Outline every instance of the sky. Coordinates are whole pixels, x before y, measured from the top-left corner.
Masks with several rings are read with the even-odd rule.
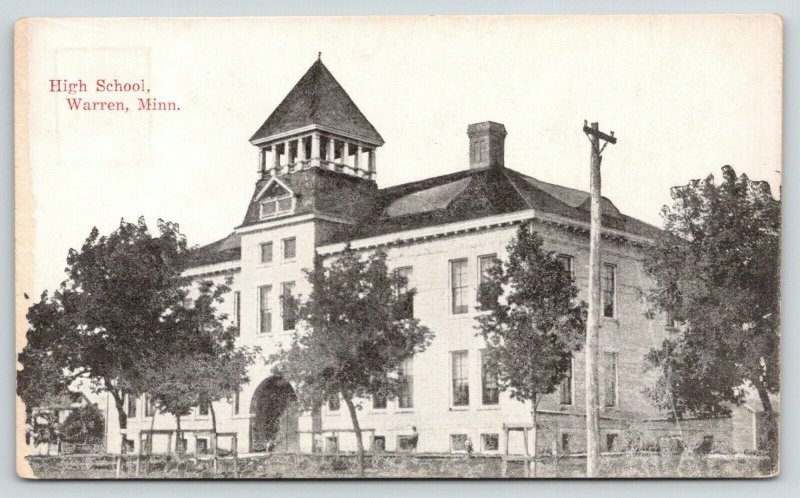
[[[61,282],[68,249],[79,248],[94,225],[104,234],[114,230],[122,218],[132,221],[143,215],[153,228],[158,217],[179,223],[191,246],[221,239],[242,221],[257,175],[257,150],[247,140],[319,56],[387,143],[377,153],[378,186],[385,187],[469,168],[467,124],[489,120],[503,123],[507,129],[505,166],[546,181],[588,191],[590,148],[582,129],[584,120],[599,121],[601,130],[614,132],[619,141],[604,151],[602,192],[624,213],[660,226],[659,209],[670,201],[669,188],[716,173],[726,164],[754,179],[767,180],[778,197],[781,165],[781,24],[774,16],[502,17],[396,17],[45,20],[27,25],[27,131],[29,165],[33,197],[33,296]],[[130,111],[70,111],[68,97],[126,102]],[[144,82],[150,93],[95,92],[96,79]],[[175,102],[180,111],[148,112],[135,110],[139,96]],[[89,91],[76,95],[50,91],[52,79],[84,80]]]

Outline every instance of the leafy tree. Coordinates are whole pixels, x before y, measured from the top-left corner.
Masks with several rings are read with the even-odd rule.
[[[170,344],[158,353],[143,377],[142,387],[152,398],[157,408],[163,412],[171,414],[176,417],[177,439],[181,439],[181,417],[188,415],[195,406],[208,405],[212,416],[212,429],[216,446],[216,416],[212,403],[221,399],[229,399],[249,381],[247,370],[254,362],[260,348],[235,347],[235,338],[238,334],[235,325],[225,326],[227,315],[218,311],[216,306],[224,301],[224,296],[231,289],[226,285],[216,285],[209,281],[203,281],[198,284],[199,294],[191,305],[183,305],[174,309],[170,322]],[[184,288],[181,292],[185,297],[187,292]]]
[[[299,405],[308,410],[334,396],[341,396],[348,409],[356,438],[360,471],[364,473],[364,451],[357,411],[360,407],[360,400],[378,392],[392,398],[400,392],[402,381],[397,374],[402,362],[416,353],[424,351],[433,339],[432,332],[413,318],[399,318],[408,298],[397,291],[407,285],[406,278],[388,271],[385,252],[378,251],[363,259],[349,247],[327,267],[318,258],[313,269],[305,273],[313,289],[305,303],[298,299],[286,303],[290,310],[296,310],[298,318],[306,330],[295,332],[290,346],[271,356],[269,362],[275,364],[275,370],[295,387]]]
[[[46,292],[41,295],[40,301],[31,305],[26,316],[30,327],[26,334],[27,340],[26,346],[18,356],[18,361],[23,367],[18,371],[16,390],[26,407],[26,415],[30,416],[32,409],[46,399],[68,394],[70,385],[74,379],[82,374],[81,370],[68,375],[59,361],[63,354],[57,350],[64,347],[63,340],[64,331],[63,329],[62,310],[57,299],[51,299]]]
[[[687,413],[704,416],[728,412],[724,402],[741,403],[748,383],[758,393],[764,411],[769,414],[773,412],[769,394],[779,391],[780,297],[780,202],[774,199],[766,182],[752,181],[744,174],[738,176],[729,165],[722,168],[722,181],[717,185],[713,175],[672,189],[673,206],[662,209],[665,230],[646,257],[645,269],[656,285],[649,298],[659,309],[672,312],[682,326],[647,356],[647,366],[661,370],[661,379],[650,393],[657,405],[680,417]]]
[[[104,435],[104,420],[103,415],[97,407],[93,404],[87,404],[71,411],[60,427],[60,431],[65,441],[79,443],[95,443],[102,440]]]
[[[23,368],[18,374],[19,387],[28,403],[34,403],[43,384],[31,381],[39,367],[35,363],[42,358],[48,358],[47,373],[42,379],[51,386],[68,385],[77,377],[89,378],[94,391],[106,390],[112,396],[117,410],[120,429],[128,427],[124,406],[125,394],[141,392],[142,377],[155,351],[161,351],[169,342],[170,310],[180,306],[181,297],[179,277],[186,253],[186,242],[177,225],[159,220],[157,237],[151,234],[142,217],[136,224],[121,221],[119,227],[108,236],[102,236],[94,227],[80,250],[71,249],[67,258],[67,279],[50,299],[45,295],[29,311],[30,328],[27,335],[28,343],[19,358]],[[58,381],[58,370],[65,376]]]
[[[519,228],[516,236],[507,247],[508,260],[492,265],[478,291],[479,311],[485,312],[477,317],[479,333],[486,339],[486,366],[489,373],[497,376],[500,389],[508,392],[513,399],[530,403],[533,428],[533,451],[536,456],[537,408],[542,396],[552,393],[568,373],[573,352],[581,348],[585,331],[585,303],[576,301],[578,292],[567,269],[556,258],[555,253],[544,250],[542,239],[527,222]]]

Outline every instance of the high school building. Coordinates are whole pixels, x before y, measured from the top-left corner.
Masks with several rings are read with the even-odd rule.
[[[548,183],[509,168],[504,161],[505,126],[491,121],[468,125],[465,141],[470,160],[459,172],[379,189],[377,151],[385,141],[321,61],[317,60],[250,139],[258,152],[259,173],[242,222],[228,237],[196,250],[187,277],[220,281],[233,276],[232,292],[223,308],[240,327],[239,344],[260,347],[265,358],[290,339],[296,323],[281,310],[281,294],[308,295],[310,290],[301,270],[311,267],[316,254],[335,259],[348,242],[355,250],[385,249],[392,269],[405,274],[416,292],[410,312],[437,335],[428,350],[403,364],[404,392],[396,399],[364,399],[359,416],[367,449],[405,450],[416,427],[419,452],[461,452],[469,438],[476,452],[503,452],[506,427],[530,425],[530,406],[509,398],[483,370],[484,339],[476,334],[476,291],[487,265],[506,257],[506,247],[521,222],[531,220],[547,245],[572,272],[582,300],[588,300],[590,194]],[[631,424],[660,418],[642,390],[654,380],[643,373],[643,355],[662,340],[668,324],[665,316],[647,319],[641,293],[649,286],[643,271],[643,248],[658,233],[656,228],[621,213],[609,199],[603,199],[601,382],[601,439],[607,450],[618,448],[621,433]],[[239,453],[273,450],[311,451],[314,444],[326,451],[355,449],[355,441],[346,407],[335,398],[311,413],[299,412],[291,402],[292,388],[260,360],[251,369],[250,382],[236,398],[213,403],[219,432],[236,432]],[[583,354],[576,353],[569,379],[538,405],[543,427],[538,446],[573,452],[585,449],[584,426]],[[174,417],[155,413],[146,397],[129,400],[128,438],[137,452],[142,430],[174,430]],[[181,423],[184,429],[207,430],[211,425],[209,407],[199,407]],[[108,450],[119,451],[115,414],[109,413]],[[207,436],[191,432],[186,436],[188,451],[209,446]],[[521,432],[510,432],[509,451],[522,451]],[[154,452],[168,443],[154,439]]]

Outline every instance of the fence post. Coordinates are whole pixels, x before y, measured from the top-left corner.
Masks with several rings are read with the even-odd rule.
[[[504,425],[504,453],[502,457],[501,468],[501,473],[502,477],[508,477],[508,460],[509,442],[510,432],[508,428]]]
[[[213,455],[213,473],[216,478],[218,471],[218,436],[216,431],[215,431],[212,438],[212,442],[213,448],[212,447]]]
[[[232,443],[233,460],[234,466],[234,477],[237,478],[239,477],[238,460],[238,435],[234,433]]]
[[[555,442],[554,440],[552,447],[552,451],[554,466],[554,477],[557,478],[559,477],[558,470],[559,453],[558,452],[559,447],[558,446],[558,440],[556,440]]]
[[[122,457],[121,453],[117,458],[116,465],[116,478],[120,478],[121,474]]]
[[[529,459],[528,436],[528,431],[527,427],[523,428],[524,449],[525,453],[524,468],[524,477],[526,478],[530,477],[530,467],[531,463]]]

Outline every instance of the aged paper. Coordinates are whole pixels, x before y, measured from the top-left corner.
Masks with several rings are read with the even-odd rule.
[[[758,288],[736,287],[712,312],[720,321],[706,323],[690,303],[698,283],[687,259],[674,277],[652,252],[669,230],[661,206],[675,207],[672,188],[714,175],[713,186],[730,177],[752,194],[739,211],[763,237],[731,246],[728,254],[780,240],[783,27],[776,15],[706,15],[702,16],[479,16],[276,18],[21,19],[15,27],[16,354],[26,349],[26,333],[41,339],[18,366],[18,383],[34,407],[17,398],[17,467],[20,477],[108,478],[587,477],[758,477],[778,473],[779,365],[779,313],[769,311],[779,295],[779,255],[759,263]],[[520,225],[529,227],[567,271],[576,293],[564,303],[577,316],[572,336],[564,310],[541,333],[559,343],[552,369],[523,380],[510,359],[512,339],[480,319],[493,313],[481,300],[496,264],[507,271]],[[312,286],[305,274],[317,261],[329,269],[351,251],[365,259],[382,252],[403,314],[379,326],[352,309],[344,313],[353,330],[390,330],[379,339],[356,332],[349,344],[384,344],[379,351],[343,360],[332,335],[317,360],[369,381],[350,383],[279,354],[311,328]],[[163,317],[198,312],[206,281],[223,290],[201,329],[221,358],[190,364],[188,348],[168,354],[153,338],[161,325],[125,327],[108,321],[126,298],[132,323],[144,317],[140,297],[157,290],[142,267],[108,249],[106,263],[77,261],[93,228],[106,237],[142,217],[155,238],[159,219],[174,223],[186,242],[180,265],[161,268],[165,256],[147,268],[174,274],[183,298],[163,307]],[[665,344],[699,347],[688,337],[735,327],[743,342],[764,349],[748,372],[764,370],[742,385],[732,383],[735,347],[671,350]],[[231,372],[238,353],[253,356],[233,385],[190,387],[192,367]],[[88,290],[90,268],[114,283],[106,301]],[[184,379],[197,399],[175,409],[188,395],[163,389],[167,376]],[[54,320],[25,318],[38,302],[53,306]],[[678,300],[653,297],[666,287],[684,289]],[[59,287],[63,281],[80,305],[71,311]],[[753,271],[744,258],[730,261],[731,273]],[[553,358],[531,354],[531,368],[545,368]],[[663,373],[681,367],[688,372],[681,383]],[[700,232],[710,237],[718,233],[707,216]],[[528,303],[530,317],[556,312]],[[694,387],[714,381],[716,397]],[[50,375],[68,380],[66,390],[55,388]],[[338,309],[364,296],[355,291]],[[714,371],[713,381],[693,372]],[[174,323],[167,335],[186,332]],[[543,356],[546,349],[520,342]]]

